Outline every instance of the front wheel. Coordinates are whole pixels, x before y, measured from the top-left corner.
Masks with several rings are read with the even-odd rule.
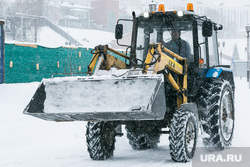
[[[234,109],[234,95],[232,87],[228,81],[224,80],[212,80],[211,83],[206,83],[208,84],[204,86],[203,91],[205,88],[204,94],[203,92],[203,97],[207,103],[206,107],[207,109],[207,113],[208,113],[205,119],[206,123],[208,124],[203,125],[204,131],[210,136],[203,139],[203,142],[207,147],[212,148],[223,149],[226,147],[230,146],[232,141],[234,128],[234,122],[235,118]]]
[[[86,135],[86,140],[89,154],[91,159],[96,160],[104,160],[109,158],[113,156],[113,154],[115,147],[115,127],[113,123],[111,122],[88,122],[87,126]]]
[[[138,123],[127,124],[126,126],[127,134],[127,138],[129,139],[129,143],[135,151],[136,150],[141,150],[152,149],[156,148],[159,142],[161,128],[158,127],[146,122],[143,123],[141,125]]]
[[[169,144],[170,150],[170,154],[172,158],[175,162],[188,162],[193,158],[196,146],[197,134],[197,122],[195,117],[193,113],[189,111],[180,109],[178,109],[174,114],[172,119],[171,121],[169,138],[170,146]]]

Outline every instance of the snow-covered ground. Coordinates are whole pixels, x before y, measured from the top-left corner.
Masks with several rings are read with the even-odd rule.
[[[169,154],[168,135],[161,135],[161,142],[158,148],[153,150],[139,151],[134,151],[130,146],[126,137],[126,133],[122,138],[117,137],[116,144],[115,155],[111,159],[104,161],[94,161],[89,158],[85,142],[85,130],[86,122],[47,122],[21,113],[33,95],[39,83],[35,82],[33,83],[11,84],[1,84],[0,87],[0,159],[0,166],[3,167],[61,167],[83,167],[81,166],[89,167],[94,166],[111,167],[128,167],[126,166],[135,167],[154,167],[169,166],[173,167],[192,166],[192,163],[182,164],[173,162]],[[239,78],[235,80],[236,82],[236,102],[235,106],[236,110],[236,121],[235,132],[233,142],[233,147],[249,147],[250,132],[248,128],[250,124],[248,120],[250,116],[249,108],[250,90],[244,77],[241,81]],[[199,145],[201,145],[201,139],[199,139]]]

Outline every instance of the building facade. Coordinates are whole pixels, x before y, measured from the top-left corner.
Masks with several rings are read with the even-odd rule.
[[[119,11],[120,13],[119,6],[119,1],[115,0],[95,0],[91,1],[91,9],[92,7],[91,14],[92,28],[97,28],[98,26],[101,30],[102,29],[109,31],[114,32],[115,27],[116,23],[119,18]]]
[[[58,25],[61,26],[66,27],[83,28],[90,28],[90,12],[91,8],[88,6],[83,6],[72,3],[63,2],[60,6],[62,17],[58,19]]]

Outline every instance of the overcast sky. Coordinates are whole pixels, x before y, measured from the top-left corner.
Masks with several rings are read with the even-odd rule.
[[[236,6],[241,6],[250,5],[250,0],[166,0],[168,1],[164,0],[154,0],[156,2],[162,3],[164,4],[170,2],[174,2],[179,4],[182,3],[184,4],[189,3],[201,2],[207,4],[211,3],[212,4],[219,4],[224,3],[225,5]],[[143,0],[142,1],[146,2],[150,2],[153,0]]]
[[[222,3],[235,6],[239,6],[250,5],[250,0],[210,0],[206,2],[221,3]],[[199,0],[201,1],[203,0]]]

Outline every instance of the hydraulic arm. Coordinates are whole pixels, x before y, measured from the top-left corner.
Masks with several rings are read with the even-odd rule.
[[[178,96],[177,97],[177,105],[178,107],[182,104],[187,102],[187,63],[186,58],[184,58],[173,52],[165,47],[160,43],[161,44],[151,44],[149,48],[150,48],[147,55],[145,62],[144,73],[147,73],[150,65],[153,61],[154,62],[153,69],[153,73],[156,73],[163,72],[173,87],[177,92]],[[175,80],[174,78],[170,71],[171,71],[176,74],[177,74],[177,78]],[[172,56],[173,58],[169,57]],[[179,62],[176,61],[178,60]]]

